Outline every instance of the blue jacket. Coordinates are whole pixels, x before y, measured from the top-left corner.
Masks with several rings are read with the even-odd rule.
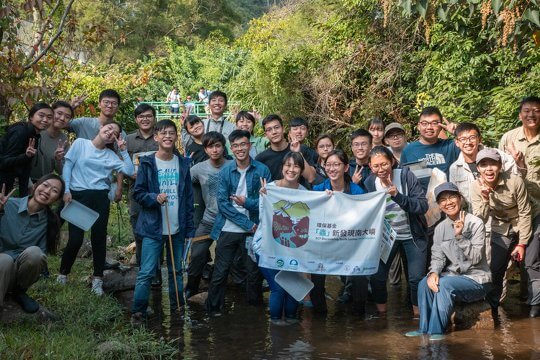
[[[390,198],[402,208],[407,214],[412,235],[414,240],[427,240],[426,233],[427,229],[427,225],[424,214],[428,211],[428,202],[422,187],[416,177],[408,167],[405,166],[400,168],[402,169],[400,181],[405,192],[405,194],[399,193],[394,197]],[[372,174],[365,180],[364,184],[369,192],[376,191],[375,181],[376,179],[376,175]]]
[[[330,178],[325,180],[320,184],[313,186],[313,190],[316,191],[332,190]],[[365,190],[360,186],[352,182],[350,184],[350,188],[349,192],[346,193],[352,195],[357,195],[364,194]]]
[[[240,178],[240,174],[237,169],[236,160],[225,165],[219,172],[219,184],[217,198],[218,212],[210,237],[216,241],[219,237],[222,229],[227,219],[241,227],[247,232],[251,231],[254,225],[259,223],[259,191],[261,187],[260,178],[265,178],[268,183],[272,181],[270,170],[267,166],[260,162],[252,159],[246,173],[246,177],[247,195],[244,207],[249,213],[249,219],[246,215],[242,214],[234,207],[230,196],[236,193]]]
[[[141,157],[133,193],[134,200],[140,204],[142,208],[139,214],[135,230],[137,236],[161,240],[163,232],[162,229],[162,221],[161,206],[157,201],[157,196],[160,192],[155,154]],[[193,219],[194,207],[192,185],[190,173],[190,159],[183,157],[178,153],[175,153],[179,160],[178,206],[178,210],[181,238],[189,238],[194,236],[195,230]]]

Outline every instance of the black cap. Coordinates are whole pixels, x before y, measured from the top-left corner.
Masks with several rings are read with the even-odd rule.
[[[434,190],[435,199],[438,201],[439,195],[444,192],[454,192],[460,194],[460,192],[457,186],[453,183],[449,182],[445,182],[437,186]]]

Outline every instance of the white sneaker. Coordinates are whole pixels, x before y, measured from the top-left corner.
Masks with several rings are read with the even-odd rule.
[[[57,283],[64,285],[67,284],[68,278],[67,280],[67,275],[65,275],[59,274],[56,279]]]
[[[103,280],[100,278],[93,278],[92,283],[92,293],[93,293],[98,296],[102,296],[104,295],[103,286]]]

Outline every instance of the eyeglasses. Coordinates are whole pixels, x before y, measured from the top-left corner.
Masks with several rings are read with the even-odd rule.
[[[390,163],[383,163],[379,164],[371,165],[371,167],[374,172],[379,170],[380,169],[387,169],[391,167],[393,165]]]
[[[455,202],[453,201],[457,201],[460,197],[460,196],[456,194],[452,194],[445,197],[442,197],[437,200],[437,203],[444,206],[445,205],[450,201]]]
[[[478,136],[476,135],[472,135],[468,137],[463,137],[457,138],[458,141],[464,144],[468,142],[475,142],[478,138]]]
[[[325,166],[325,168],[330,169],[335,168],[333,169],[338,169],[343,165],[345,164],[341,163],[326,163]]]
[[[177,135],[177,133],[173,131],[159,131],[158,134],[163,137],[168,136],[173,137]]]
[[[240,149],[246,149],[248,148],[250,144],[246,142],[242,142],[244,143],[235,143],[231,144],[231,149],[235,150]]]
[[[276,125],[272,127],[269,127],[265,128],[265,133],[270,133],[274,131],[279,131],[282,127],[280,125]]]
[[[397,133],[395,134],[389,134],[385,136],[385,138],[390,139],[397,140],[404,137],[405,135],[402,133]]]
[[[360,142],[362,143],[357,142],[353,142],[352,145],[353,148],[369,148],[370,146],[371,145],[367,142]]]
[[[103,100],[102,102],[105,107],[116,107],[118,106],[118,102],[114,101]]]
[[[154,116],[150,114],[151,115],[139,115],[138,114],[137,119],[144,120],[151,120],[155,117]]]
[[[426,121],[420,121],[419,124],[420,126],[424,127],[433,126],[431,127],[436,127],[441,124],[441,121],[434,121],[430,122]]]

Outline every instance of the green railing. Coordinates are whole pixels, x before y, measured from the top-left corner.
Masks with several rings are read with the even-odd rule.
[[[172,113],[171,108],[172,103],[166,102],[148,101],[144,101],[139,103],[140,104],[144,103],[153,106],[156,110],[156,114],[157,120],[160,120],[170,118],[180,118],[184,114],[190,115],[195,115],[201,118],[207,118],[206,105],[204,102],[191,102],[187,107],[185,103],[180,104],[179,114]],[[238,103],[234,103],[228,102],[228,109],[235,108],[238,106]],[[230,116],[230,110],[226,110],[228,111],[223,114],[226,116]],[[190,110],[189,114],[187,114],[186,110]]]

